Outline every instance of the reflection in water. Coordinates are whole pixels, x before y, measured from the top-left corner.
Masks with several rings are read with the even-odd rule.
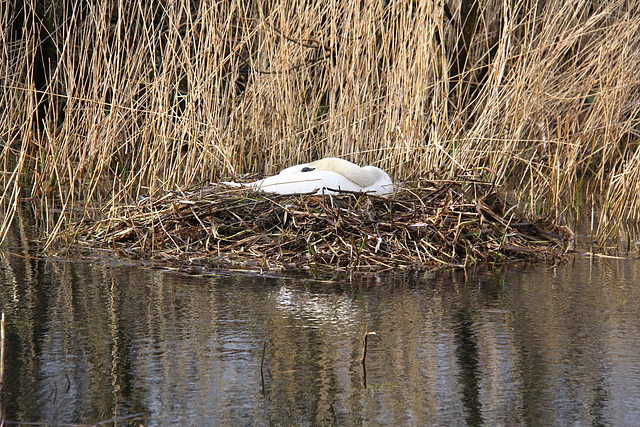
[[[473,320],[471,314],[462,307],[457,314],[456,352],[458,365],[461,371],[461,378],[463,389],[462,401],[466,412],[466,420],[468,424],[473,425],[481,424],[482,418],[480,410],[479,389],[478,382],[480,375],[478,367],[478,351],[474,334],[472,330],[473,324]]]
[[[31,258],[19,231],[14,231],[0,255],[0,304],[7,317],[7,349],[4,398],[6,419],[52,423],[87,423],[144,412],[143,422],[151,425],[180,424],[413,424],[417,425],[498,424],[632,424],[640,415],[640,379],[639,264],[630,262],[580,259],[551,270],[541,267],[496,272],[456,270],[322,281],[291,277],[241,276],[189,276],[112,263],[63,262]],[[361,362],[362,340],[366,331],[375,331],[381,339],[369,339],[366,364],[366,389]]]

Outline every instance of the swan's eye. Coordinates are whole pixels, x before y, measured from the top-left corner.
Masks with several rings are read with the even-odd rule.
[[[302,172],[308,172],[316,170],[314,169],[316,168],[305,167],[303,169],[302,167]]]

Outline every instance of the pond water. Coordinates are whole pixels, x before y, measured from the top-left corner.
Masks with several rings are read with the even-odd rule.
[[[18,234],[12,234],[0,253],[0,306],[6,317],[3,405],[5,420],[54,424],[91,423],[122,417],[121,424],[166,425],[328,425],[332,424],[435,425],[593,424],[634,425],[640,416],[640,262],[578,257],[552,269],[544,265],[462,270],[446,269],[433,272],[373,275],[356,278],[345,275],[321,278],[216,273],[206,276],[194,276],[107,261],[94,263],[33,258]],[[368,330],[378,334],[369,336],[365,370],[361,362],[363,338]]]

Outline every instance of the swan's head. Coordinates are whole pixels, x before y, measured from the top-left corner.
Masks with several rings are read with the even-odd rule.
[[[308,167],[317,170],[323,170],[336,172],[363,188],[369,187],[376,184],[388,186],[392,189],[392,181],[388,174],[381,169],[374,166],[367,166],[361,167],[344,159],[334,158],[325,158],[309,163]]]

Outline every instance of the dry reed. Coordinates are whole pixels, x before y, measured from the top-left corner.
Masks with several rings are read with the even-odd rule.
[[[272,173],[287,165],[334,155],[360,163],[376,164],[402,179],[437,176],[445,180],[464,173],[517,189],[520,210],[532,216],[550,215],[561,220],[567,209],[596,192],[605,196],[598,232],[601,239],[616,231],[616,224],[640,220],[640,155],[638,134],[640,114],[640,2],[616,0],[606,2],[542,1],[359,1],[310,2],[305,0],[147,2],[142,0],[109,1],[93,3],[28,1],[0,3],[0,160],[2,167],[0,198],[5,217],[0,230],[1,240],[21,198],[38,199],[48,220],[45,232],[51,239],[68,230],[71,217],[94,204],[102,205],[107,216],[115,215],[120,205],[132,203],[140,197],[246,172]]]

